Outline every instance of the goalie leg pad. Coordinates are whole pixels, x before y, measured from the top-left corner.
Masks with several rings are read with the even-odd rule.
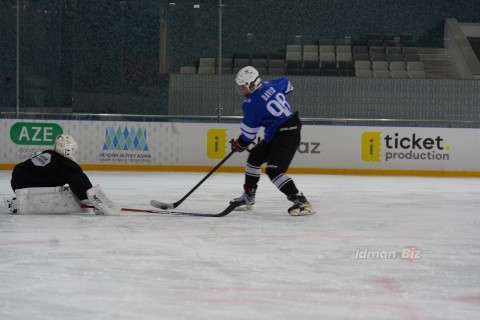
[[[63,186],[60,187],[23,188],[15,190],[16,199],[15,202],[16,209],[18,214],[45,214],[68,213],[83,213],[92,212],[88,209],[80,207],[80,202],[71,191],[68,186]]]
[[[99,185],[95,185],[95,186],[87,190],[87,196],[91,203],[95,208],[95,214],[99,215],[102,214],[112,215],[119,211],[119,209],[112,200],[108,198]]]
[[[17,212],[17,201],[15,197],[14,198],[4,199],[4,204],[7,209],[10,213],[16,214]]]

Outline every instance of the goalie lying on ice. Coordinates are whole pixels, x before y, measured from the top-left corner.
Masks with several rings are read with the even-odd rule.
[[[13,213],[62,213],[86,212],[90,211],[81,207],[81,204],[89,204],[86,191],[92,188],[92,184],[87,176],[76,162],[76,157],[78,153],[78,144],[71,136],[63,134],[57,137],[52,150],[46,150],[16,165],[12,173],[11,186],[17,197],[5,201],[7,208]],[[97,209],[96,214],[102,214]]]

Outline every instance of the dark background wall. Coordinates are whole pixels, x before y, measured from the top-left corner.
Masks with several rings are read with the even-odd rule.
[[[219,43],[219,3],[215,0],[184,0],[178,1],[152,0],[21,0],[19,14],[20,75],[19,100],[23,110],[58,110],[80,112],[156,114],[168,114],[169,75],[160,72],[160,53],[166,51],[168,72],[177,73],[181,65],[195,64],[200,57],[217,56]],[[325,1],[283,0],[245,1],[223,0],[222,19],[222,53],[227,58],[239,51],[271,51],[282,50],[286,44],[300,41],[304,44],[312,43],[321,38],[361,37],[368,32],[411,33],[418,47],[442,47],[444,20],[452,17],[461,22],[480,22],[480,0],[427,0],[419,1],[405,0]],[[1,0],[0,5],[0,111],[14,111],[16,104],[17,16],[16,0]],[[166,39],[162,39],[162,21],[167,26]]]

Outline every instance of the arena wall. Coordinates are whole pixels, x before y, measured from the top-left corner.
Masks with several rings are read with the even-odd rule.
[[[208,171],[229,153],[229,140],[239,137],[239,124],[179,123],[92,121],[49,121],[9,120],[1,119],[0,124],[0,133],[3,138],[0,142],[0,169],[9,170],[16,164],[40,151],[51,147],[57,134],[66,133],[74,136],[80,145],[79,164],[86,170],[153,171]],[[480,177],[480,130],[461,128],[427,128],[344,126],[321,126],[305,125],[302,132],[302,141],[289,172],[311,174],[366,174],[463,176]],[[220,171],[242,172],[248,152],[233,155],[222,167]]]

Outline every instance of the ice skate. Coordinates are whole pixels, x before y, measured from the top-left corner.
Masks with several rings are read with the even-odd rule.
[[[288,213],[293,216],[298,216],[314,214],[315,212],[313,208],[306,198],[301,192],[300,195],[292,195],[287,198],[294,203],[294,205],[288,209]]]
[[[230,201],[231,204],[235,204],[237,206],[235,210],[251,210],[253,206],[255,203],[255,189],[251,188],[244,187],[245,192],[239,197],[234,199]]]

